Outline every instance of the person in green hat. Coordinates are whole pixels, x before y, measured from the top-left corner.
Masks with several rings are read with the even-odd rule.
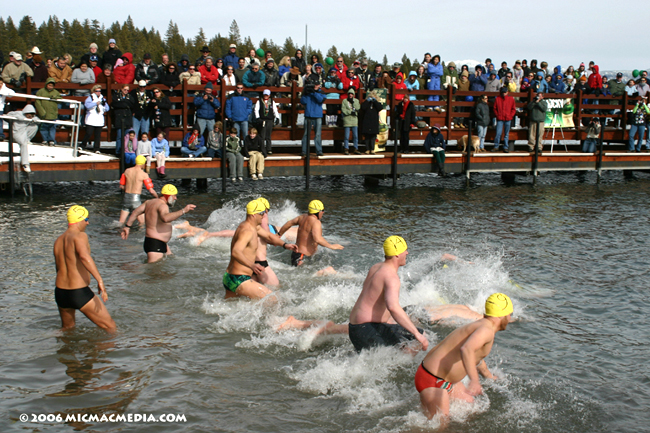
[[[42,120],[56,121],[58,117],[58,106],[57,102],[39,99],[34,102],[38,117]],[[48,78],[46,81],[45,87],[38,90],[36,96],[53,99],[60,99],[61,95],[55,88],[56,80],[53,78]],[[52,123],[43,123],[40,127],[41,136],[43,140],[43,144],[47,144],[51,146],[56,144],[55,134],[56,130],[56,124]]]

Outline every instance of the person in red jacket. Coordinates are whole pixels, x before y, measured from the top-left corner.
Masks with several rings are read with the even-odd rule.
[[[206,59],[203,65],[199,66],[198,70],[201,75],[201,83],[206,84],[210,81],[215,87],[218,83],[219,77],[219,72],[217,67],[213,65],[213,58],[209,56]]]
[[[407,90],[406,82],[405,84],[403,74],[402,72],[398,72],[395,77],[394,82],[393,80],[393,85],[396,90]],[[405,98],[406,94],[396,93],[395,96],[395,100],[397,101],[401,101]]]
[[[352,87],[357,93],[360,89],[361,83],[357,75],[355,75],[355,70],[351,68],[346,71],[346,77],[341,81],[343,88],[344,94],[343,92],[340,99],[346,99],[348,90]]]
[[[504,152],[508,153],[511,149],[514,150],[514,141],[512,147],[509,144],[509,136],[510,124],[516,113],[514,98],[508,95],[508,88],[503,86],[500,90],[500,95],[495,99],[494,106],[494,112],[497,120],[496,135],[492,152],[498,152],[502,131],[504,131]]]
[[[342,57],[338,57],[335,64],[332,68],[336,69],[337,75],[340,81],[342,81],[346,78],[347,74],[348,67],[345,65],[344,60]]]
[[[123,62],[122,66],[118,66],[114,69],[113,74],[116,83],[123,84],[131,84],[134,82],[135,74],[135,66],[132,64],[133,56],[132,54],[127,52],[120,58]]]

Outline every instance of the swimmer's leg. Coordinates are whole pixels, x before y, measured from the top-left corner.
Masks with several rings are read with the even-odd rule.
[[[270,266],[267,266],[261,274],[254,274],[252,278],[256,281],[264,285],[275,286],[279,286],[279,280],[277,276]]]
[[[185,233],[178,235],[177,238],[181,238],[192,237],[196,236],[199,234],[203,234],[207,231],[205,230],[200,228],[192,227],[190,226]]]
[[[197,241],[197,245],[199,245],[207,239],[213,237],[233,237],[235,232],[234,230],[221,230],[223,231],[213,232],[208,232],[206,231],[202,233],[199,237]]]
[[[148,252],[147,255],[147,263],[154,263],[159,261],[163,259],[165,255],[164,253],[154,252]]]
[[[120,213],[119,223],[121,224],[125,223],[129,215],[129,212],[127,211],[121,210]]]
[[[465,305],[453,304],[437,306],[428,306],[424,307],[430,315],[429,321],[433,322],[453,317],[472,320],[479,320],[484,317],[480,314],[475,312]]]
[[[337,274],[337,271],[331,266],[330,266],[316,272],[315,276],[320,276],[333,275]]]
[[[251,279],[246,281],[240,285],[237,289],[236,294],[238,296],[244,296],[254,300],[265,298],[269,295],[269,302],[273,303],[277,302],[277,298],[275,296],[272,291],[263,285]]]
[[[291,329],[297,329],[301,330],[309,328],[313,326],[321,326],[317,333],[318,334],[328,335],[335,334],[348,334],[349,328],[347,324],[336,324],[332,321],[312,320],[305,321],[296,319],[294,316],[289,316],[286,321],[276,328],[276,331],[279,331]]]
[[[456,261],[458,257],[452,254],[446,253],[441,256],[440,261]]]
[[[420,392],[420,400],[424,410],[425,415],[429,419],[438,414],[448,417],[450,405],[450,397],[447,391],[443,389],[432,387],[426,388]]]
[[[173,226],[174,228],[179,229],[185,230],[189,230],[191,226],[188,221],[183,221],[185,222],[179,223]]]
[[[99,297],[96,294],[90,301],[83,306],[80,310],[84,315],[99,327],[110,333],[114,333],[116,330],[116,325],[105,306]]]
[[[62,324],[62,329],[65,330],[69,329],[74,328],[76,324],[75,317],[75,309],[71,308],[64,308],[58,307]]]

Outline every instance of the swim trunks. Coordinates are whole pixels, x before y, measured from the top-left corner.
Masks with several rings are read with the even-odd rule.
[[[167,253],[168,251],[167,243],[160,240],[148,237],[145,237],[144,244],[144,249],[145,253],[153,252],[162,253]]]
[[[453,388],[453,384],[445,380],[434,375],[427,370],[423,365],[423,363],[421,363],[416,373],[415,378],[415,386],[418,392],[431,387],[443,389],[450,393]]]
[[[140,194],[135,194],[125,193],[123,198],[122,211],[130,212],[132,211],[141,205]]]
[[[302,264],[309,256],[305,256],[304,254],[295,252],[291,252],[291,264],[296,267]]]
[[[87,286],[83,288],[70,290],[66,289],[61,289],[55,286],[55,300],[59,308],[76,309],[80,309],[93,299],[95,295],[90,288]]]
[[[363,349],[379,346],[397,346],[409,341],[415,340],[415,336],[398,324],[368,322],[361,324],[349,324],[349,338],[358,353]],[[423,329],[417,328],[420,333],[423,333]]]
[[[247,275],[232,275],[225,271],[222,282],[225,289],[235,293],[240,285],[245,282],[252,279]]]
[[[255,261],[256,264],[259,264],[265,268],[269,266],[268,261],[266,260],[262,261]]]

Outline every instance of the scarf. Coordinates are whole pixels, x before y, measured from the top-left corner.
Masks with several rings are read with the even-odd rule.
[[[402,121],[405,119],[405,115],[407,110],[407,108],[410,102],[410,101],[407,94],[404,98],[403,101],[403,107],[402,112],[400,115],[400,117]]]

